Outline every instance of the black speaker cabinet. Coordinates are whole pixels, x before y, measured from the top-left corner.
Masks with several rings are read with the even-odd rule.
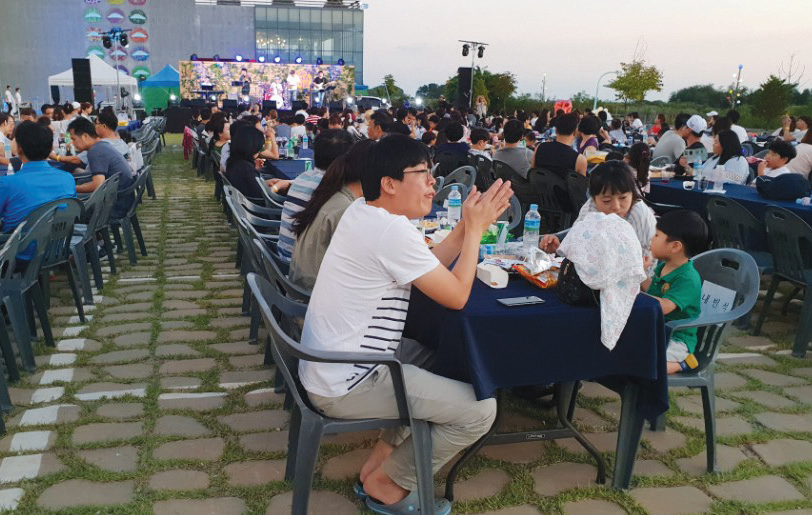
[[[458,70],[458,93],[459,101],[458,103],[459,107],[471,107],[472,70],[470,67],[460,67]]]

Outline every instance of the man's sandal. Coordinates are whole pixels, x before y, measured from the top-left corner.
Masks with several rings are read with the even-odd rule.
[[[367,497],[366,502],[367,507],[376,514],[385,515],[414,515],[420,513],[419,504],[419,496],[417,491],[412,491],[403,499],[396,503],[388,505],[380,503],[371,497]],[[451,512],[451,503],[447,500],[443,498],[434,500],[434,515],[449,515]]]

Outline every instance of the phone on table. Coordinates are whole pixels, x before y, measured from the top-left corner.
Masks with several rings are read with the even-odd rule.
[[[546,301],[536,296],[525,296],[521,297],[507,298],[497,299],[498,302],[508,307],[522,306],[542,304]]]

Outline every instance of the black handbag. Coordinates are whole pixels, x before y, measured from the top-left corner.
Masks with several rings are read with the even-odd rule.
[[[560,267],[558,281],[556,289],[556,294],[559,300],[566,304],[578,306],[598,306],[600,302],[599,290],[593,290],[584,284],[578,275],[574,263],[565,258]]]

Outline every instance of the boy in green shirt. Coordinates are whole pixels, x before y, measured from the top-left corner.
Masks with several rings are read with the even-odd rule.
[[[702,281],[690,258],[706,249],[708,238],[707,226],[700,216],[694,212],[686,210],[668,212],[657,221],[656,232],[651,243],[651,252],[653,257],[660,261],[656,267],[652,278],[646,280],[642,285],[642,289],[659,300],[666,321],[696,318],[700,313]],[[696,328],[672,331],[666,354],[668,374],[696,368],[699,364],[693,354],[697,343]]]

